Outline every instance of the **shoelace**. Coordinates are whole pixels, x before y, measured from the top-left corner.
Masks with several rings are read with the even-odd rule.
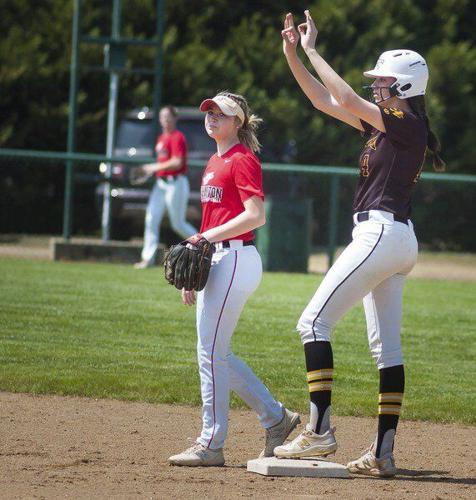
[[[301,434],[308,436],[309,437],[313,437],[317,435],[320,436],[308,428]],[[330,434],[334,434],[336,430],[336,427],[333,427],[329,429],[329,431],[325,431],[327,432],[321,435],[321,436],[325,434],[330,431],[332,433]]]
[[[193,445],[188,449],[187,449],[185,453],[189,453],[202,450],[204,446],[199,443],[196,443]]]

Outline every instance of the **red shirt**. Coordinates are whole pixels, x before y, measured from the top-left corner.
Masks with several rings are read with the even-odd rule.
[[[155,148],[157,156],[157,162],[160,163],[164,162],[174,157],[183,158],[183,163],[181,168],[177,170],[165,170],[156,172],[156,177],[164,177],[170,175],[176,176],[181,174],[185,174],[187,170],[187,148],[185,136],[177,129],[170,133],[163,133],[158,137]]]
[[[220,157],[217,153],[211,157],[203,173],[201,187],[202,221],[200,232],[202,233],[210,229],[224,224],[244,211],[244,202],[255,195],[264,199],[261,164],[255,155],[242,144],[237,144]],[[231,238],[247,241],[254,239],[254,233],[250,231],[241,235]]]

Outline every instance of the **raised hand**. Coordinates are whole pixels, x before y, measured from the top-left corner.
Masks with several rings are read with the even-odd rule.
[[[288,13],[285,18],[284,23],[284,28],[281,33],[283,40],[283,51],[285,55],[289,53],[296,50],[299,39],[299,35],[294,25],[293,15],[290,13]]]
[[[309,50],[315,48],[316,39],[317,37],[318,31],[308,9],[305,12],[306,22],[299,25],[298,28],[301,40],[301,44],[304,50]]]

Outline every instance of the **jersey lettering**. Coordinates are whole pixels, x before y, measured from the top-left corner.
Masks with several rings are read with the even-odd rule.
[[[223,189],[222,187],[203,185],[201,187],[201,202],[203,203],[208,202],[219,203],[222,201],[223,193]]]
[[[384,108],[383,110],[385,114],[389,115],[390,114],[391,114],[399,119],[403,119],[404,117],[404,112],[400,110],[397,108]]]
[[[209,184],[208,183],[212,178],[214,178],[214,172],[211,172],[204,175],[203,180],[203,185]]]
[[[377,136],[374,137],[370,139],[366,142],[365,146],[370,148],[371,149],[375,151],[376,149]]]
[[[360,167],[361,175],[364,177],[368,177],[369,175],[369,154],[364,154],[362,157]]]

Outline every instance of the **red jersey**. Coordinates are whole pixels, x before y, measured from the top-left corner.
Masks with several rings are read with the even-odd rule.
[[[261,164],[255,155],[242,144],[237,144],[220,157],[217,153],[211,157],[203,173],[201,187],[202,219],[200,233],[223,224],[234,218],[244,211],[244,202],[255,195],[264,199]],[[247,241],[254,239],[254,233],[250,231],[241,235],[231,238]]]
[[[160,163],[164,162],[174,157],[183,158],[183,164],[181,168],[177,170],[165,170],[156,172],[156,177],[164,177],[170,175],[176,176],[181,174],[185,174],[187,170],[187,148],[185,136],[177,129],[170,133],[163,133],[158,137],[155,148],[157,156],[157,162]]]

